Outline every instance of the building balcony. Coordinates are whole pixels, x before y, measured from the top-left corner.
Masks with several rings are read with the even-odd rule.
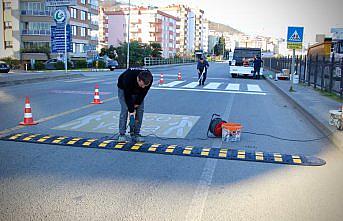
[[[52,16],[53,12],[52,14],[52,11],[46,10],[21,10],[21,15],[36,16]]]
[[[22,30],[21,34],[24,35],[50,35],[51,33],[51,31],[49,30]]]
[[[94,41],[98,41],[99,38],[96,36],[92,36],[91,35],[90,40]]]

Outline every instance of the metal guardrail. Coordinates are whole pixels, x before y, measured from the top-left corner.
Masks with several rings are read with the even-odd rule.
[[[147,66],[159,65],[174,64],[191,63],[195,62],[196,60],[192,58],[166,58],[168,59],[163,58],[159,58],[145,57],[144,60],[144,65]]]
[[[312,56],[296,56],[295,71],[299,74],[299,78],[300,82],[319,89],[324,91],[333,92],[339,94],[342,99],[343,97],[343,58],[333,54],[330,58],[326,57]],[[280,72],[284,69],[291,69],[292,56],[287,57],[273,58],[264,58],[264,67],[272,69]]]

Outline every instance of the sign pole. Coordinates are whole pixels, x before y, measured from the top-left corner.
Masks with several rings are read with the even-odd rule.
[[[302,49],[303,36],[304,28],[302,27],[288,27],[287,38],[287,47],[288,49],[292,49],[292,60],[291,67],[290,80],[291,82],[289,91],[292,92],[294,91],[294,85],[295,65],[295,50],[298,49]]]
[[[65,23],[64,26],[64,38],[65,42],[63,43],[65,43],[64,54],[65,72],[67,75],[68,69],[67,64],[68,60],[67,43],[67,23]]]
[[[293,82],[295,71],[295,49],[292,49],[293,53],[292,57],[291,72],[291,77],[290,82],[291,80],[291,85],[289,91],[292,91],[290,92],[294,91],[294,82]]]

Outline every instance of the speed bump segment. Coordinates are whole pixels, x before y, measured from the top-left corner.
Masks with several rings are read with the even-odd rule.
[[[18,134],[13,134],[0,138],[0,140],[7,141],[21,142],[65,146],[102,149],[149,153],[183,156],[191,157],[210,158],[228,160],[235,160],[257,162],[294,165],[311,166],[321,166],[326,164],[326,162],[320,158],[296,154],[297,155],[279,153],[241,150],[225,148],[207,148],[192,146],[157,144],[135,142],[118,142],[112,139],[83,138],[79,137],[56,136],[40,134],[22,133],[16,133]]]

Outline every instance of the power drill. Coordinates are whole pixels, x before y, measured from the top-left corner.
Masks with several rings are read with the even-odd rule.
[[[132,136],[134,133],[135,123],[135,119],[134,115],[130,115],[129,121],[130,133]]]

